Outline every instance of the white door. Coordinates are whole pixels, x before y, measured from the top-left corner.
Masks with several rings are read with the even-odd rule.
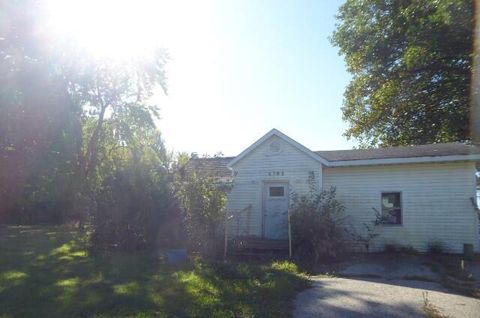
[[[264,187],[264,210],[263,225],[264,237],[270,239],[288,239],[288,216],[289,198],[288,183],[279,183],[266,183]]]

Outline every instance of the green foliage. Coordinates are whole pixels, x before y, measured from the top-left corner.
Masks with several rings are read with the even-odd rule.
[[[363,146],[380,145],[384,146],[418,144],[464,140],[468,139],[469,96],[473,47],[473,0],[404,1],[348,0],[340,9],[337,17],[338,23],[331,42],[338,47],[345,58],[352,79],[345,92],[343,117],[350,125],[345,136],[358,138]]]
[[[172,189],[167,179],[168,175],[160,169],[155,170],[143,164],[132,164],[131,166],[119,169],[112,175],[104,179],[101,188],[97,194],[97,200],[98,208],[94,211],[92,221],[92,242],[95,248],[109,248],[114,247],[124,250],[133,250],[151,246],[159,241],[170,246],[177,244],[181,236],[181,224],[180,215]]]
[[[336,258],[346,251],[347,245],[347,233],[345,229],[344,205],[335,198],[336,194],[335,187],[328,190],[324,190],[320,193],[312,192],[308,195],[298,197],[294,196],[292,204],[290,208],[293,251],[296,258],[301,261],[314,266],[318,264],[319,260],[328,261]]]
[[[94,214],[97,220],[100,212],[95,209],[106,202],[97,202],[101,193],[119,197],[109,198],[117,203],[124,199],[120,189],[112,184],[133,170],[143,170],[142,180],[155,180],[158,171],[156,166],[169,170],[170,163],[159,133],[155,127],[154,118],[158,116],[158,107],[149,102],[157,86],[166,89],[164,68],[168,57],[164,50],[158,50],[148,58],[115,61],[94,59],[81,48],[39,35],[38,30],[42,29],[45,18],[41,1],[30,1],[0,3],[0,18],[3,22],[0,53],[0,145],[0,164],[6,173],[0,174],[0,222],[33,223],[45,222],[56,223],[73,220],[82,222]],[[161,178],[159,187],[168,188],[172,177],[168,174]],[[139,188],[134,191],[139,192],[146,188]]]
[[[258,264],[210,262],[196,259],[179,267],[166,264],[157,254],[141,251],[129,252],[109,251],[88,253],[78,232],[62,226],[21,226],[17,227],[0,227],[0,301],[1,315],[8,317],[217,317],[288,317],[293,309],[293,300],[297,292],[307,287],[307,278],[288,263]]]
[[[219,230],[225,215],[225,208],[227,201],[226,190],[213,177],[199,174],[191,171],[186,171],[183,177],[180,174],[177,183],[177,193],[185,214],[185,223],[191,249],[206,254],[212,254],[216,248],[216,244],[221,241]]]
[[[76,192],[78,175],[76,170],[78,137],[74,119],[80,112],[69,99],[64,80],[57,62],[57,52],[44,42],[44,38],[38,35],[38,24],[41,11],[38,6],[38,1],[27,1],[17,2],[1,1],[0,6],[1,33],[0,50],[0,134],[0,164],[2,171],[0,178],[0,223],[7,221],[31,223],[46,222],[60,222],[68,214],[69,200]]]
[[[145,247],[149,247],[154,244],[173,247],[180,244],[183,239],[181,215],[174,192],[172,180],[174,176],[170,170],[171,160],[165,149],[160,133],[153,127],[148,126],[132,129],[132,134],[125,136],[114,120],[107,119],[103,127],[104,135],[97,145],[97,152],[99,160],[95,176],[88,179],[91,183],[90,187],[93,191],[93,197],[96,204],[95,208],[91,210],[90,217],[93,232],[92,243],[94,248],[117,248],[125,250],[139,249]],[[134,127],[134,119],[126,118],[125,123],[127,127]],[[95,125],[84,125],[89,129]]]
[[[17,213],[11,213],[7,222],[14,223],[28,224],[49,223],[59,223],[63,222],[69,218],[69,212],[72,208],[72,203],[79,185],[77,172],[73,163],[76,157],[74,148],[69,141],[69,136],[61,129],[51,142],[48,151],[44,154],[30,171],[29,175],[25,182],[14,207]]]

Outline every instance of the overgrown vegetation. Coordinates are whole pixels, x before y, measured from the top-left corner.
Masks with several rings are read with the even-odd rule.
[[[427,263],[433,270],[439,274],[441,278],[440,281],[445,287],[465,295],[472,297],[480,298],[480,291],[473,275],[469,270],[468,266],[469,262],[464,260],[463,258],[456,255],[438,254],[431,254],[432,256],[431,261]]]
[[[290,208],[293,252],[296,259],[311,266],[316,266],[320,260],[325,261],[330,261],[338,257],[347,250],[348,237],[345,227],[345,221],[344,208],[343,204],[336,199],[335,187],[318,193],[314,189],[307,195],[293,197],[293,202]]]
[[[185,215],[185,226],[190,248],[205,255],[213,256],[217,251],[222,241],[222,233],[221,231],[225,215],[225,208],[227,201],[227,189],[212,176],[202,174],[187,168],[183,172],[178,174],[176,182],[177,190],[177,195],[179,199]]]
[[[117,171],[103,181],[97,197],[98,207],[94,212],[92,218],[92,242],[96,248],[109,248],[113,247],[125,250],[135,250],[151,246],[156,243],[161,244],[167,239],[171,239],[170,246],[182,239],[182,228],[181,215],[174,196],[173,190],[168,181],[168,174],[159,167],[147,167],[143,164],[133,165]]]
[[[432,241],[427,244],[427,250],[429,254],[434,255],[438,255],[436,256],[443,254],[446,250],[445,244],[441,241]]]
[[[356,242],[360,244],[364,247],[366,252],[369,252],[371,246],[375,238],[379,236],[379,227],[384,221],[388,216],[383,214],[376,209],[372,208],[374,212],[374,218],[372,221],[363,223],[364,231],[363,233],[359,233],[353,228],[348,230],[352,239]]]
[[[424,292],[422,293],[423,299],[423,306],[422,308],[426,316],[426,318],[448,318],[449,316],[442,314],[442,313],[436,306],[432,304],[428,298],[428,292]]]
[[[78,232],[65,227],[17,226],[0,228],[0,316],[5,317],[214,317],[288,317],[292,310],[293,296],[308,285],[307,280],[291,262],[281,262],[258,264],[205,262],[199,259],[177,266],[168,265],[156,255],[141,251],[125,253],[120,251],[108,251],[92,254],[85,249],[85,244]]]
[[[135,249],[150,246],[157,240],[164,241],[172,237],[172,226],[164,220],[181,218],[175,199],[173,185],[172,156],[167,153],[154,121],[159,115],[159,106],[149,103],[156,89],[166,90],[165,65],[168,58],[165,50],[158,48],[145,57],[119,61],[92,57],[82,48],[49,39],[47,45],[37,31],[42,28],[45,17],[41,0],[17,2],[4,2],[0,5],[4,24],[0,54],[2,115],[0,119],[0,129],[3,173],[0,177],[0,223],[32,224],[72,222],[93,231],[91,246],[97,248]]]

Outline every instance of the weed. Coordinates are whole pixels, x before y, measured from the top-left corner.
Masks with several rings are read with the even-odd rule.
[[[448,318],[449,316],[442,314],[442,312],[434,305],[429,301],[428,296],[428,292],[424,292],[422,293],[424,302],[423,306],[423,310],[427,318]]]

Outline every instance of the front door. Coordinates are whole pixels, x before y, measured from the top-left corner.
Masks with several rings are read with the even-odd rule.
[[[288,216],[289,198],[288,183],[280,183],[277,182],[273,183],[265,183],[264,190],[263,196],[264,200],[263,228],[264,237],[270,239],[288,239]]]

